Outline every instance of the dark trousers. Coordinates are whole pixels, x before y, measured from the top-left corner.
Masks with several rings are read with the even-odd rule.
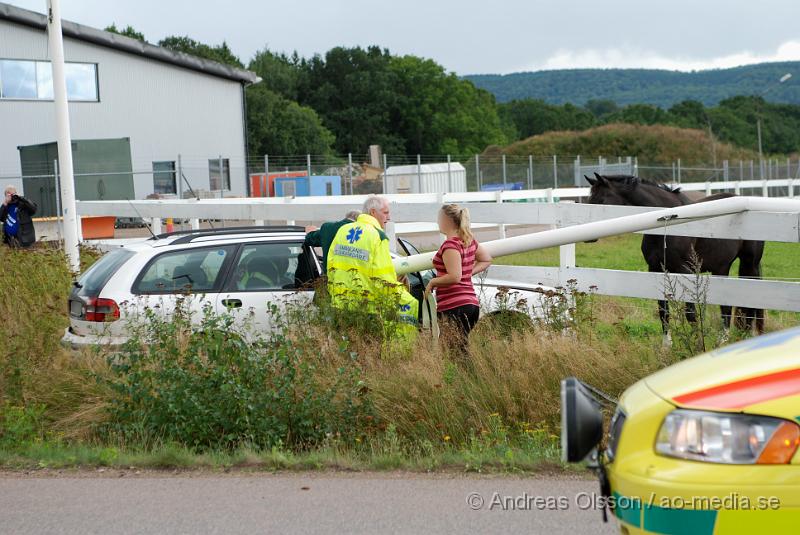
[[[468,335],[479,319],[479,306],[470,304],[443,311],[437,313],[443,340],[450,348],[459,352],[460,356],[467,357],[467,349]]]
[[[23,244],[20,239],[18,235],[12,236],[4,233],[3,238],[3,242],[12,248],[26,248],[30,246],[30,244]]]

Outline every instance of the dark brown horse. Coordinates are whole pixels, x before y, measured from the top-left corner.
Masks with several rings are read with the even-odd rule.
[[[663,236],[644,234],[641,249],[650,272],[691,273],[696,269],[716,275],[728,276],[733,262],[739,258],[739,277],[761,278],[760,264],[764,249],[764,241],[667,236],[665,245]],[[588,202],[594,204],[672,207],[694,203],[678,189],[646,179],[627,175],[600,175],[595,172],[595,179],[585,177],[592,187]],[[763,332],[764,314],[761,309],[740,308],[743,319],[737,314],[737,327],[750,330],[755,326],[758,333]],[[659,300],[659,313],[664,333],[668,334],[669,310],[667,301]],[[731,320],[731,306],[720,306],[724,327],[728,330]],[[703,202],[732,197],[727,192],[705,197],[695,202]],[[686,303],[686,316],[689,321],[695,321],[695,304]],[[693,267],[693,258],[701,265]]]

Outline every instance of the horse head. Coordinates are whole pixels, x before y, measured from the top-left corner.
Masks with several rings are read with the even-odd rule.
[[[631,204],[624,195],[620,187],[619,183],[595,172],[595,178],[594,179],[586,175],[583,176],[591,186],[590,194],[587,203],[592,204],[621,205],[629,205]]]

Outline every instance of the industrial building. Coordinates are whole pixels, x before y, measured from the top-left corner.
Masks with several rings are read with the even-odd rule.
[[[190,190],[216,196],[247,195],[245,86],[260,81],[253,73],[64,20],[63,28],[68,97],[78,200],[144,198],[154,193],[183,196]],[[13,184],[41,205],[41,215],[55,214],[56,186],[52,174],[56,165],[55,120],[45,15],[0,3],[0,184]]]

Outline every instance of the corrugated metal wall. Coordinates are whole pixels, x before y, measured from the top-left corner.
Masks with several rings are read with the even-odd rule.
[[[65,60],[98,64],[99,102],[70,102],[71,131],[73,139],[114,138],[130,137],[136,198],[143,198],[153,191],[152,161],[175,160],[181,154],[185,175],[195,189],[209,190],[208,160],[221,156],[230,159],[231,177],[231,194],[242,195],[246,194],[245,148],[243,126],[241,85],[236,82],[177,67],[107,48],[65,38]],[[4,178],[20,174],[20,162],[17,146],[52,142],[55,136],[53,103],[48,101],[0,100],[0,175],[0,179],[21,186],[20,182]],[[45,32],[0,20],[0,59],[48,60],[47,39]]]

